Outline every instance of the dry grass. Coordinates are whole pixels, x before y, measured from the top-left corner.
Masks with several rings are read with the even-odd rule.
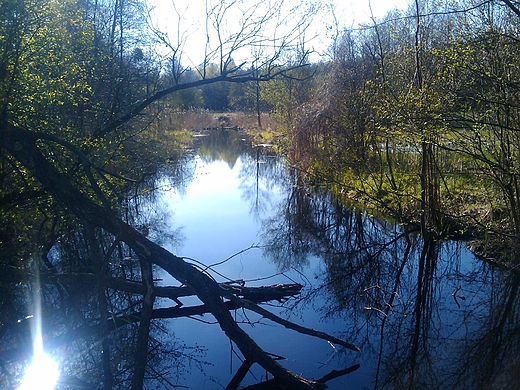
[[[259,129],[257,116],[253,113],[239,112],[226,112],[222,113],[209,111],[204,109],[194,109],[183,111],[177,111],[170,113],[164,113],[160,121],[160,127],[171,130],[188,130],[192,131],[217,128],[235,128],[250,131]],[[262,129],[267,130],[276,129],[277,125],[276,121],[268,114],[264,112],[261,116]]]

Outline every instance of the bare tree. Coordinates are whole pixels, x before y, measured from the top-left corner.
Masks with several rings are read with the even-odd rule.
[[[124,1],[116,0],[112,5],[113,11],[107,41],[95,33],[81,9],[75,9],[67,2],[53,10],[35,1],[44,14],[10,11],[2,18],[6,20],[23,17],[26,24],[19,28],[20,46],[4,45],[2,56],[17,88],[3,88],[1,99],[5,108],[0,115],[1,154],[4,161],[2,168],[2,196],[14,196],[26,192],[38,191],[54,205],[45,209],[36,201],[35,208],[44,214],[56,213],[52,218],[61,222],[63,214],[85,225],[93,247],[97,247],[95,232],[102,232],[103,239],[112,243],[97,251],[92,251],[90,261],[84,264],[89,272],[98,271],[101,280],[112,276],[108,263],[113,253],[124,245],[138,259],[142,298],[136,352],[136,360],[131,381],[133,390],[142,388],[155,298],[158,292],[154,282],[152,265],[159,267],[174,277],[181,285],[189,286],[218,322],[222,330],[238,347],[248,362],[259,364],[283,384],[292,388],[324,388],[324,383],[305,379],[286,369],[260,348],[233,318],[229,311],[229,303],[255,311],[272,320],[305,333],[320,337],[357,351],[357,347],[347,342],[289,323],[260,307],[231,288],[217,283],[205,273],[148,239],[144,234],[129,223],[120,201],[120,181],[128,181],[121,166],[109,169],[115,162],[121,147],[130,137],[143,132],[143,117],[154,104],[177,91],[225,81],[235,83],[262,82],[282,75],[292,68],[281,66],[282,52],[290,48],[300,32],[310,23],[312,12],[299,20],[293,14],[285,14],[284,1],[250,4],[236,0],[230,2],[206,3],[207,46],[201,69],[201,79],[183,83],[177,78],[178,83],[162,88],[150,88],[138,82],[145,75],[131,76],[139,70],[134,61],[141,61],[141,56],[132,56],[138,44],[124,43]],[[55,64],[42,57],[45,48],[52,47],[70,57],[73,53],[69,47],[71,36],[84,51],[72,61]],[[63,73],[63,86],[51,81],[44,85],[48,89],[25,93],[31,80],[39,80],[39,73],[50,70]],[[261,63],[262,72],[247,72],[246,60],[237,66],[233,60],[243,49],[255,48],[255,61]],[[183,38],[172,44],[162,34],[155,32],[168,45],[171,61],[181,61]],[[100,282],[98,293],[100,322],[106,324],[108,317],[104,285]],[[88,107],[80,111],[91,118],[79,121],[81,129],[75,126],[78,100]],[[103,362],[106,389],[112,382],[107,345],[107,357]],[[95,79],[95,86],[110,99],[96,99],[89,79],[83,72]],[[220,73],[208,78],[206,68],[217,60]],[[76,18],[63,28],[60,17],[68,11]],[[231,22],[237,7],[240,11],[237,31]],[[109,54],[116,55],[120,65],[112,66],[113,55],[107,60]],[[94,37],[94,50],[87,38],[91,32]],[[50,99],[37,101],[38,91]],[[15,106],[24,99],[37,103]],[[262,59],[256,48],[265,46]],[[46,27],[46,19],[57,22]],[[45,217],[41,226],[47,226],[49,218]],[[58,242],[54,234],[49,245]],[[69,96],[67,88],[78,95]],[[178,76],[182,68],[174,70]],[[64,101],[56,103],[56,96]],[[111,63],[104,68],[104,61]],[[129,87],[129,80],[136,82]],[[56,107],[47,102],[53,100]],[[94,8],[97,16],[97,2]]]

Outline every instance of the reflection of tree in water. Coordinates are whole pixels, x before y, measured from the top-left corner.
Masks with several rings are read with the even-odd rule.
[[[181,195],[185,195],[186,188],[193,180],[195,176],[196,166],[196,156],[192,149],[188,149],[177,159],[161,166],[156,174],[152,176],[155,185],[152,186],[146,183],[142,183],[140,192],[138,187],[134,189],[134,194],[130,194],[129,200],[138,206],[147,205],[151,202],[155,202],[157,195],[157,191],[149,191],[156,188],[164,190],[171,190],[173,189]]]
[[[342,336],[355,342],[365,353],[363,365],[371,366],[374,374],[374,388],[411,388],[432,389],[455,388],[518,388],[520,375],[520,335],[518,291],[519,278],[479,261],[470,261],[465,251],[457,243],[440,241],[398,228],[392,223],[369,217],[355,208],[346,208],[325,194],[311,194],[296,184],[276,215],[264,224],[264,240],[268,248],[265,253],[283,269],[303,266],[311,254],[323,258],[324,272],[318,278],[320,284],[307,292],[300,304],[313,303],[323,316],[345,321],[346,325]]]
[[[25,269],[8,273],[12,279],[0,279],[0,287],[12,293],[9,297],[2,295],[0,318],[0,367],[0,388],[13,388],[23,372],[22,362],[32,354],[31,318],[17,322],[32,311],[29,295],[31,288],[41,295],[46,347],[59,361],[63,386],[70,388],[142,388],[143,382],[152,388],[173,388],[187,370],[203,366],[204,350],[197,346],[188,346],[176,341],[171,333],[171,327],[164,324],[165,319],[191,315],[200,315],[208,310],[204,305],[183,307],[177,306],[154,308],[153,301],[165,298],[160,304],[172,305],[171,291],[182,286],[170,286],[165,292],[156,285],[152,294],[144,286],[152,284],[151,262],[144,262],[137,256],[135,246],[131,249],[114,232],[110,234],[83,221],[62,219],[60,233],[53,237],[42,237],[33,253],[33,263]],[[173,242],[181,240],[179,232],[165,233],[172,230],[163,224],[167,219],[152,189],[169,186],[181,191],[188,181],[192,180],[196,165],[196,155],[190,150],[184,155],[184,164],[161,167],[157,176],[147,175],[130,190],[127,199],[122,199],[118,210],[125,221],[154,242]],[[243,181],[243,189],[261,185],[272,188],[265,176],[277,169],[274,158],[261,165],[250,152],[244,167],[257,167],[257,180],[251,182]],[[37,270],[41,272],[39,279],[42,286],[20,283],[20,280],[32,280]],[[256,190],[257,202],[269,201],[269,192]],[[3,298],[9,298],[8,305]]]
[[[148,383],[155,383],[155,388],[170,387],[170,382],[177,380],[190,365],[199,364],[204,352],[201,348],[182,345],[169,334],[166,338],[160,321],[153,321],[147,341],[147,355],[141,356],[137,354],[140,312],[143,308],[142,293],[127,288],[132,280],[140,289],[142,273],[136,255],[115,237],[89,226],[69,221],[68,232],[60,236],[52,247],[33,248],[32,261],[25,269],[10,272],[11,280],[1,280],[0,284],[11,292],[11,296],[2,296],[2,304],[0,333],[1,363],[0,388],[14,388],[24,369],[21,362],[32,354],[32,335],[35,325],[35,318],[26,316],[33,313],[33,302],[37,299],[41,302],[42,324],[46,332],[45,345],[59,361],[62,372],[60,380],[70,388],[130,388],[136,362],[146,357]],[[164,227],[157,223],[164,218],[130,202],[126,204],[129,221],[143,230],[157,241],[176,239],[171,233],[165,234]],[[33,280],[35,275],[39,275],[39,284],[19,282]],[[118,280],[128,284],[116,284]],[[139,207],[140,213],[134,213]]]
[[[273,199],[276,193],[287,184],[286,167],[280,157],[273,154],[269,147],[262,146],[257,146],[253,155],[250,154],[242,158],[242,167],[239,176],[241,180],[240,188],[242,192],[242,198],[251,203],[251,213],[255,218],[259,218],[273,207]]]
[[[518,319],[520,315],[519,294],[520,276],[516,273],[510,273],[505,275],[501,274],[496,275],[495,286],[489,293],[489,299],[487,303],[490,313],[489,317],[483,319],[479,332],[475,332],[467,341],[465,347],[462,351],[460,368],[466,368],[460,372],[460,382],[467,384],[469,388],[477,388],[482,383],[486,384],[489,389],[513,389],[520,388],[520,324]]]
[[[256,218],[272,206],[273,193],[277,192],[278,188],[287,184],[287,179],[285,173],[286,168],[281,158],[273,153],[267,145],[261,145],[251,149],[251,140],[244,132],[233,130],[207,130],[198,135],[194,143],[195,152],[190,155],[194,158],[189,162],[194,166],[195,154],[199,156],[203,162],[210,163],[216,161],[223,161],[227,163],[230,169],[234,168],[239,157],[241,161],[239,176],[241,182],[240,187],[243,199],[251,203],[251,212]]]
[[[210,130],[208,131],[204,131],[197,139],[194,146],[196,147],[198,154],[204,162],[222,161],[226,162],[231,169],[234,167],[240,155],[247,152],[251,153],[250,145],[244,141],[244,134],[238,131],[232,130]]]
[[[319,198],[312,198],[303,185],[299,185],[297,172],[293,170],[290,179],[293,184],[288,192],[286,200],[279,205],[279,208],[273,216],[263,221],[262,225],[263,233],[262,238],[265,245],[264,253],[266,257],[273,260],[280,270],[286,270],[290,268],[300,269],[308,264],[308,256],[316,253],[319,247],[319,234],[316,228],[316,221],[312,211],[314,206],[313,202]]]

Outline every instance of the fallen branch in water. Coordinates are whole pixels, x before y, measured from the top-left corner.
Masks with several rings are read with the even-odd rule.
[[[287,390],[287,387],[281,382],[275,378],[269,380],[243,388],[243,390]],[[323,377],[315,381],[324,385],[329,381],[356,371],[360,367],[359,363],[346,369],[340,370],[334,370],[329,373]],[[228,386],[225,390],[235,390],[236,387],[231,388]]]
[[[300,333],[323,339],[360,353],[360,350],[357,346],[323,332],[301,326],[280,317],[263,308],[257,304],[246,299],[241,299],[230,293],[227,297],[241,307],[244,307],[259,314],[268,319],[285,327],[296,331]]]
[[[142,267],[148,267],[147,263],[157,265],[183,285],[190,286],[218,322],[222,330],[240,350],[245,359],[260,365],[288,387],[294,389],[311,389],[326,388],[324,384],[303,378],[282,366],[264,351],[239,325],[231,315],[223,297],[233,300],[242,300],[197,268],[150,240],[137,230],[118,217],[101,190],[92,173],[92,165],[82,151],[71,144],[51,134],[30,131],[3,120],[0,123],[0,136],[2,136],[2,147],[58,201],[62,203],[76,218],[92,227],[100,228],[128,246],[138,257]],[[55,161],[42,153],[46,143],[58,145],[66,149],[79,160],[89,187],[77,187],[77,183],[59,169]],[[273,320],[280,318],[262,309],[262,315]],[[314,334],[303,327],[295,326],[301,333]],[[254,302],[243,299],[244,303],[257,310]],[[290,328],[289,321],[282,320],[281,324]],[[351,345],[351,349],[360,350]]]
[[[258,303],[277,300],[281,302],[289,298],[299,294],[303,286],[297,283],[289,284],[279,284],[267,286],[251,287],[245,286],[243,280],[236,280],[231,282],[219,283],[221,287],[237,296],[253,302]],[[22,270],[15,270],[13,269],[8,276],[4,275],[0,275],[0,281],[15,283],[32,280],[37,276],[41,284],[53,283],[57,283],[65,285],[71,285],[76,287],[80,285],[84,286],[95,285],[100,282],[98,274],[90,273],[41,273],[37,275],[33,273]],[[115,277],[106,277],[103,282],[105,286],[114,290],[141,295],[146,292],[141,282]],[[191,286],[154,286],[154,295],[157,297],[168,298],[177,302],[179,298],[186,297],[195,296],[196,292]]]
[[[106,327],[110,332],[131,324],[140,323],[142,316],[142,312],[136,312],[129,314],[110,317],[105,324],[99,323],[81,326],[46,341],[47,348],[54,349],[71,341],[89,337],[98,334],[102,328]],[[251,295],[262,302],[267,302],[275,300],[286,299],[299,293],[302,287],[298,284],[278,284],[278,285],[258,287],[232,287],[242,294]],[[210,309],[205,304],[199,305],[182,307],[179,305],[172,307],[153,309],[150,315],[150,319],[170,319],[195,316],[200,316],[210,313]],[[32,351],[32,345],[1,351],[0,362],[5,363],[29,358]],[[170,293],[175,292],[182,293],[182,296],[191,296],[195,294],[184,287],[155,287],[169,292],[169,297],[180,295]],[[10,325],[5,323],[4,327],[9,327],[11,333],[16,333],[16,327],[24,331],[35,318],[29,318]],[[228,301],[223,304],[229,310],[235,310],[241,308],[239,302]],[[87,276],[88,279],[96,274],[76,274],[76,276]],[[134,285],[143,286],[135,282],[126,281],[127,285]],[[52,279],[56,281],[56,274],[52,274]],[[62,282],[68,278],[57,278]],[[119,282],[124,281],[120,278]]]

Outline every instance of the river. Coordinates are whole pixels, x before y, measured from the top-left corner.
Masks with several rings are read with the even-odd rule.
[[[161,182],[162,191],[156,204],[166,216],[164,230],[169,232],[164,243],[168,249],[206,270],[218,281],[241,280],[249,287],[282,283],[301,283],[304,287],[299,297],[265,307],[298,324],[326,332],[360,346],[361,353],[343,349],[326,341],[297,333],[246,311],[238,310],[232,314],[264,350],[284,358],[280,363],[306,378],[320,378],[333,370],[340,370],[360,365],[355,371],[327,382],[330,389],[445,389],[516,388],[520,376],[518,308],[518,276],[475,258],[462,243],[435,240],[407,232],[392,222],[376,218],[363,211],[338,202],[324,189],[310,189],[302,185],[299,175],[265,145],[253,148],[250,141],[237,131],[213,131],[197,134],[194,149],[188,151],[175,176],[165,174]],[[166,321],[166,334],[172,334],[184,357],[174,356],[166,376],[172,383],[194,389],[224,389],[241,364],[239,351],[233,347],[210,315]],[[265,378],[265,372],[254,366],[242,384],[253,384]],[[164,285],[175,283],[165,275],[160,275]]]

